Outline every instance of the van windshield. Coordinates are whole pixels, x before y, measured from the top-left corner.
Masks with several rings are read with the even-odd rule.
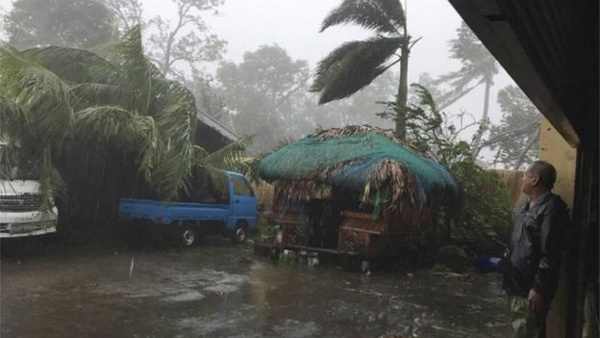
[[[20,152],[16,154],[11,154],[10,163],[3,163],[0,167],[0,179],[7,180],[35,180],[39,179],[39,169],[37,165],[31,159],[27,157],[22,155]],[[3,153],[5,145],[0,143],[0,158],[2,158],[3,162],[6,160]]]

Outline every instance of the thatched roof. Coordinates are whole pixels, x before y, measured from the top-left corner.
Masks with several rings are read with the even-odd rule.
[[[316,188],[323,185],[340,187],[362,193],[366,200],[375,191],[387,191],[386,198],[391,198],[392,202],[404,200],[415,206],[436,206],[440,203],[458,200],[459,190],[458,184],[444,167],[427,156],[419,153],[407,144],[378,128],[367,126],[348,126],[343,128],[328,129],[308,136],[284,147],[267,156],[259,163],[258,167],[261,178],[285,187],[289,198],[303,199],[313,194]]]

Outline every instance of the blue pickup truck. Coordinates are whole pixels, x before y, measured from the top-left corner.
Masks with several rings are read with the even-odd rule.
[[[231,238],[233,243],[240,243],[245,241],[249,230],[255,230],[257,226],[257,202],[251,185],[241,173],[227,171],[228,183],[228,190],[226,198],[214,199],[207,203],[205,198],[197,196],[207,196],[200,191],[189,195],[197,197],[187,198],[185,202],[166,202],[151,200],[125,198],[120,200],[118,213],[120,220],[125,222],[131,229],[139,230],[152,229],[162,235],[167,235],[175,243],[181,246],[188,247],[194,245],[202,235],[212,235],[219,234]]]

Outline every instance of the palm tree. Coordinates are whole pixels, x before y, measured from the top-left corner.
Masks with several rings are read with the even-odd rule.
[[[0,47],[0,139],[8,143],[0,154],[0,169],[4,177],[8,176],[8,171],[19,162],[19,154],[25,154],[32,159],[37,159],[35,164],[40,170],[40,188],[44,198],[43,209],[50,209],[50,191],[60,196],[64,191],[65,185],[53,161],[56,151],[65,140],[73,124],[73,113],[71,105],[73,98],[69,86],[53,73],[42,66],[25,58],[15,49],[3,43]]]
[[[329,13],[322,23],[321,32],[334,25],[353,23],[373,31],[376,35],[364,41],[354,41],[345,43],[333,51],[319,63],[311,91],[320,92],[319,105],[338,99],[348,97],[369,84],[381,74],[400,62],[400,76],[398,92],[395,104],[396,115],[396,133],[399,138],[406,138],[406,104],[408,88],[407,77],[409,52],[416,41],[411,43],[407,30],[405,13],[399,0],[344,0],[340,6]],[[399,49],[401,54],[395,54]],[[394,60],[389,60],[396,55]]]
[[[450,84],[453,89],[442,96],[439,100],[439,109],[441,110],[455,102],[467,94],[472,90],[482,84],[485,86],[482,117],[479,122],[479,128],[472,142],[472,152],[474,157],[477,157],[481,149],[481,139],[484,132],[488,129],[489,119],[489,110],[490,90],[493,84],[493,78],[498,72],[498,66],[496,60],[483,45],[467,25],[463,22],[458,31],[458,37],[450,41],[450,45],[451,57],[460,61],[462,65],[460,69],[441,76],[437,82],[440,83],[444,82]]]
[[[178,82],[166,79],[160,72],[143,54],[140,29],[136,27],[127,34],[121,42],[97,47],[93,51],[61,47],[37,48],[19,52],[8,46],[1,46],[0,61],[0,136],[10,142],[8,151],[2,152],[2,170],[10,168],[10,156],[16,146],[41,164],[40,180],[42,192],[47,200],[51,192],[69,191],[66,201],[69,210],[80,209],[77,213],[87,218],[97,216],[100,211],[116,212],[117,199],[125,194],[150,194],[163,199],[175,199],[186,186],[194,165],[211,169],[219,167],[233,168],[240,157],[243,141],[239,141],[214,154],[209,154],[202,148],[192,144],[196,121],[195,101],[191,92]]]

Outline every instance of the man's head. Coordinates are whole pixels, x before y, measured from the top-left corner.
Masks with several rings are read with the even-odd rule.
[[[523,177],[523,193],[531,196],[533,194],[539,194],[553,189],[556,178],[556,170],[551,164],[545,161],[534,161],[526,171]]]

